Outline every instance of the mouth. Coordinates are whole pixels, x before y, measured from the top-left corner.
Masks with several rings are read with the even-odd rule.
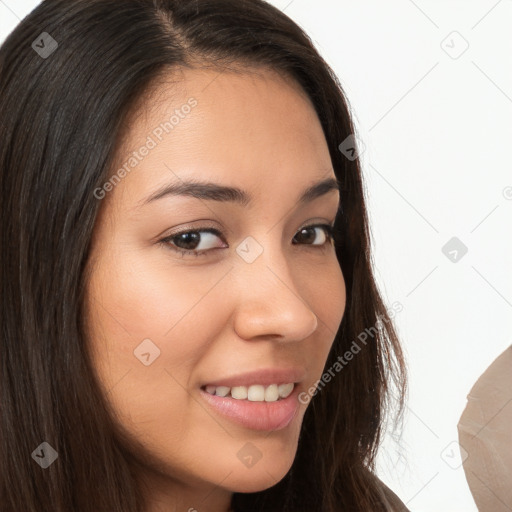
[[[201,387],[203,391],[211,395],[226,398],[231,398],[235,400],[239,400],[255,402],[276,402],[287,398],[293,391],[297,383],[292,382],[288,383],[278,384],[276,383],[268,385],[258,384],[253,384],[249,386],[235,386],[231,387],[227,386],[206,385]]]
[[[279,431],[284,429],[292,423],[297,414],[300,404],[298,397],[300,386],[296,383],[287,383],[283,384],[272,384],[265,386],[257,384],[247,386],[235,386],[231,388],[226,386],[201,386],[200,391],[201,396],[214,414],[245,428],[256,431]]]

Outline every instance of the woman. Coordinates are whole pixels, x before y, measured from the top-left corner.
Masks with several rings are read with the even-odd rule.
[[[390,317],[378,292],[372,272],[368,223],[353,124],[338,80],[300,28],[280,11],[260,0],[45,0],[15,29],[0,49],[2,303],[2,511],[212,511],[365,511],[408,510],[375,475],[375,458],[394,387],[399,397],[397,419],[403,412],[406,367]]]

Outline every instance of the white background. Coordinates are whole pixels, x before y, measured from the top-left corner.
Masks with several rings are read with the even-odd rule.
[[[359,136],[365,148],[362,157],[372,226],[376,274],[387,302],[401,301],[404,309],[394,318],[406,352],[411,378],[405,429],[397,442],[387,437],[379,457],[379,475],[414,512],[473,512],[477,510],[467,486],[457,444],[457,424],[471,386],[492,361],[511,343],[512,283],[510,268],[512,260],[512,154],[512,0],[351,0],[271,0],[305,29],[340,79],[352,107]],[[0,0],[0,42],[39,1]],[[468,252],[454,263],[440,250],[454,235],[468,247]]]

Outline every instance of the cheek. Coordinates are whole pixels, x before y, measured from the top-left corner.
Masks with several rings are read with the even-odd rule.
[[[165,363],[170,363],[174,360],[176,365],[189,358],[198,347],[195,341],[202,338],[198,335],[202,325],[207,326],[214,315],[211,309],[198,307],[217,280],[216,274],[222,273],[210,271],[192,272],[166,263],[165,258],[153,259],[137,252],[127,252],[105,261],[95,271],[89,285],[90,302],[92,314],[90,321],[96,332],[96,338],[102,338],[102,345],[117,353],[126,363],[134,358],[133,350],[145,339],[150,339],[162,352],[163,348],[170,357]],[[190,318],[198,318],[197,309],[201,309],[201,322],[190,322]]]
[[[303,281],[308,283],[309,295],[314,302],[310,304],[311,308],[318,318],[319,326],[329,333],[332,342],[343,318],[346,305],[346,289],[344,277],[337,259],[334,257],[313,273],[310,272],[308,278],[303,276]],[[329,337],[326,333],[325,337]]]
[[[187,273],[158,261],[144,260],[133,253],[127,253],[104,260],[95,270],[88,287],[90,338],[89,343],[98,377],[114,409],[134,430],[138,424],[150,429],[173,425],[172,435],[177,437],[185,426],[185,419],[175,411],[186,410],[190,397],[185,389],[189,387],[195,368],[208,349],[209,341],[222,323],[219,306],[222,300],[222,293],[207,294],[224,273],[216,271]]]
[[[329,311],[329,321],[328,325],[334,335],[335,335],[343,317],[346,305],[346,289],[344,277],[339,264],[337,260],[333,262],[333,263],[328,272],[326,272],[322,288],[323,290],[322,299],[326,311]]]
[[[345,281],[337,259],[333,258],[321,271],[315,273],[315,277],[309,279],[310,287],[310,296],[314,302],[309,303],[311,308],[318,318],[318,324],[319,334],[309,342],[312,365],[314,369],[312,373],[318,378],[322,373],[337,332],[344,316],[346,305],[346,290]]]

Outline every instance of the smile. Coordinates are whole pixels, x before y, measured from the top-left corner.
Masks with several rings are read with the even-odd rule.
[[[246,400],[256,402],[274,402],[288,397],[292,392],[294,387],[294,383],[287,383],[285,384],[271,384],[267,386],[256,384],[248,386],[238,386],[230,387],[209,385],[204,387],[205,391],[211,395],[222,397],[229,397],[238,400]]]

